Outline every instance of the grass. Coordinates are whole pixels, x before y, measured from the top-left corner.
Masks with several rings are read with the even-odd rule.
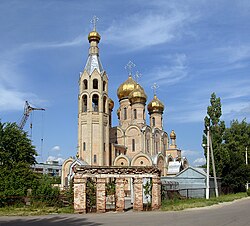
[[[161,210],[166,211],[177,211],[186,209],[191,208],[204,207],[213,205],[225,202],[229,202],[246,197],[247,197],[247,194],[244,192],[241,193],[225,195],[222,195],[217,198],[215,197],[209,199],[209,200],[198,198],[186,199],[182,200],[178,199],[170,200],[163,200]]]
[[[189,208],[193,208],[209,206],[217,204],[224,202],[228,202],[247,197],[247,195],[244,191],[244,193],[240,193],[220,196],[217,198],[214,197],[208,200],[204,199],[194,199],[196,198],[190,199],[186,199],[182,200],[178,199],[170,200],[163,200],[161,209],[164,211],[178,211],[183,210]],[[74,212],[73,207],[48,207],[40,205],[41,206],[14,206],[4,207],[0,208],[0,216],[21,216],[42,215],[55,214],[72,213]]]
[[[0,208],[0,216],[24,216],[39,215],[56,214],[69,213],[73,213],[74,211],[72,207],[54,207],[38,206],[40,207],[34,206],[10,206],[8,207],[4,207]]]

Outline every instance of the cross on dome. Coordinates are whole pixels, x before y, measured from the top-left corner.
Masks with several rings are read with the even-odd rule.
[[[139,71],[136,71],[135,75],[134,76],[136,82],[138,83],[139,78],[143,77],[142,76],[141,72],[140,74]]]
[[[156,91],[159,87],[160,86],[156,84],[158,83],[154,83],[153,86],[150,87],[153,89],[154,95],[156,95]]]
[[[93,25],[93,31],[96,31],[96,24],[99,20],[99,18],[98,17],[94,15],[91,21],[90,21]]]
[[[126,64],[125,68],[128,72],[129,76],[133,75],[132,74],[132,68],[133,68],[137,66],[131,61],[129,61],[127,65]]]

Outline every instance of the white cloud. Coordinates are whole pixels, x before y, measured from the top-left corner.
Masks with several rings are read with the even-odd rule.
[[[57,145],[55,146],[50,150],[55,151],[60,151],[61,150],[60,146]]]
[[[220,53],[223,54],[225,58],[224,59],[228,60],[229,63],[235,63],[241,61],[248,60],[246,59],[250,58],[250,44],[241,44],[243,45],[238,45],[230,46],[219,48],[216,50]]]
[[[103,34],[105,41],[114,45],[118,45],[124,48],[128,51],[131,51],[169,42],[180,37],[185,30],[184,27],[195,19],[195,16],[183,11],[174,9],[169,9],[165,8],[157,13],[147,12],[131,15],[124,20],[118,21],[113,21],[113,23]]]
[[[202,158],[198,158],[193,161],[194,165],[197,166],[204,165],[206,163],[206,159],[204,157]]]
[[[41,42],[25,43],[20,46],[20,51],[29,51],[37,49],[41,49],[58,48],[67,47],[78,46],[83,45],[84,40],[86,40],[83,35],[80,35],[69,41],[55,42]]]
[[[62,164],[65,160],[64,158],[53,156],[49,156],[47,159],[47,161],[57,161],[60,163],[58,164]]]
[[[155,82],[159,84],[160,85],[170,85],[178,83],[188,75],[187,68],[187,58],[185,54],[174,54],[176,55],[164,57],[167,59],[169,65],[163,64],[154,68],[147,74],[145,74],[145,80],[147,84],[149,83],[153,84]]]

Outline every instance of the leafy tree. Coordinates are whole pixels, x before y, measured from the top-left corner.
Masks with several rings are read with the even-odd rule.
[[[53,178],[52,178],[47,175],[42,175],[42,177],[36,181],[39,182],[35,184],[32,188],[32,192],[33,202],[38,203],[42,203],[49,206],[59,206],[62,204],[60,198],[60,192],[59,187],[54,187],[52,186],[53,182]]]
[[[87,208],[91,213],[93,210],[93,209],[96,205],[96,182],[94,178],[89,178],[87,179],[86,188],[86,194],[87,204]]]
[[[34,174],[30,168],[30,166],[36,162],[35,159],[36,152],[32,144],[30,139],[28,138],[27,133],[19,129],[15,123],[2,123],[0,120],[0,176],[1,180],[0,187],[0,206],[3,205],[14,202],[14,196],[26,196],[28,188],[32,187],[33,182],[34,178]]]
[[[222,114],[220,98],[217,98],[215,93],[212,93],[210,100],[210,105],[207,109],[207,115],[204,120],[205,128],[203,138],[203,143],[206,144],[207,142],[207,127],[211,128],[210,129],[210,133],[212,138],[212,143],[214,155],[216,172],[217,176],[222,177],[222,185],[227,187],[234,192],[245,191],[245,185],[247,181],[250,181],[250,165],[246,166],[245,159],[245,151],[246,147],[250,148],[250,125],[244,120],[240,123],[236,120],[232,121],[229,128],[226,128],[224,121],[219,120]],[[206,157],[206,147],[204,150]],[[212,169],[211,165],[209,169]]]
[[[221,106],[221,102],[219,97],[217,98],[215,93],[211,93],[210,103],[211,105],[207,107],[207,115],[204,119],[204,123],[205,127],[203,138],[203,144],[207,144],[207,129],[209,126],[210,132],[210,134],[212,138],[212,143],[214,155],[215,163],[215,167],[217,176],[221,177],[222,175],[222,171],[224,163],[229,161],[229,154],[228,154],[226,149],[223,149],[222,145],[223,139],[223,135],[225,131],[225,122],[220,120],[220,118],[222,114]],[[206,157],[206,148],[204,148],[205,155]],[[212,167],[209,168],[212,169]]]
[[[230,159],[228,163],[224,165],[222,181],[223,185],[228,187],[235,192],[245,191],[245,185],[247,181],[250,181],[250,167],[246,165],[245,158],[245,151],[247,147],[250,147],[250,125],[244,120],[240,123],[236,120],[232,120],[230,127],[226,129],[223,137],[224,139],[223,148],[229,153]]]

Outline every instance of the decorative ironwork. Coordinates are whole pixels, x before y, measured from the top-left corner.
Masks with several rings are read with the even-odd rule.
[[[96,31],[96,24],[99,20],[99,18],[98,17],[94,15],[91,21],[90,21],[93,25],[93,31]]]
[[[137,70],[134,76],[136,82],[138,83],[138,81],[142,76],[142,74],[138,71]]]
[[[153,89],[154,95],[156,95],[156,91],[159,87],[159,84],[158,86],[155,82],[151,88]]]
[[[129,61],[127,65],[125,67],[126,71],[127,70],[129,75],[132,75],[132,68],[136,67],[136,65],[131,61]]]

